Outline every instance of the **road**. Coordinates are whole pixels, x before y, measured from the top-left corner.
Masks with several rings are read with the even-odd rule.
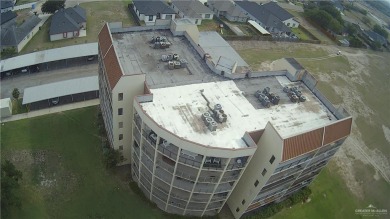
[[[6,98],[11,97],[14,88],[18,88],[22,95],[25,88],[45,84],[60,81],[71,79],[97,75],[98,69],[98,63],[91,63],[91,64],[74,67],[65,68],[56,70],[49,71],[45,71],[38,73],[28,74],[24,75],[20,74],[16,76],[9,78],[3,79],[1,82],[1,98]]]

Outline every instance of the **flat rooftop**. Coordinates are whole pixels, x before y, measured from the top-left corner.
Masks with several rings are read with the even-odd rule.
[[[302,82],[291,82],[286,76],[268,77],[245,79],[234,81],[228,81],[201,83],[181,86],[151,89],[153,96],[153,102],[140,103],[145,112],[160,125],[169,131],[185,139],[205,145],[224,148],[240,148],[247,147],[242,138],[245,132],[247,132],[263,129],[269,121],[273,124],[283,138],[310,130],[314,128],[327,125],[337,120]],[[205,96],[210,102],[211,108],[216,104],[221,104],[224,111],[227,116],[227,123],[219,123],[216,131],[212,132],[206,127],[201,117],[203,113],[209,111],[206,100],[201,94],[202,89]],[[266,87],[270,87],[272,92],[280,96],[280,101],[278,105],[271,104],[270,108],[263,107],[253,94],[258,90],[262,90]],[[282,90],[284,86],[297,86],[306,97],[308,101],[299,103],[292,103],[287,96]]]
[[[146,74],[146,81],[150,88],[157,88],[181,85],[199,83],[220,80],[225,80],[211,72],[210,70],[198,54],[185,38],[181,36],[174,37],[169,30],[163,30],[161,31],[150,31],[123,33],[113,33],[112,35],[114,47],[123,70],[124,74],[138,74],[142,73]],[[168,63],[161,61],[162,55],[167,55],[170,54],[178,54],[180,58],[186,59],[188,63],[187,68],[183,68],[171,70],[168,69]],[[149,42],[156,36],[165,36],[172,44],[169,48],[163,49],[154,49],[152,43]]]

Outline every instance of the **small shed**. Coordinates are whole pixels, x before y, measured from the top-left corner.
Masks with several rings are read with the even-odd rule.
[[[5,99],[1,99],[0,102],[1,114],[1,118],[3,118],[10,117],[12,114],[12,103],[10,98],[3,98]]]

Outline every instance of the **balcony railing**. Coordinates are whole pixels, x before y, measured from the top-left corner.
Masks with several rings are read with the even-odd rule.
[[[207,210],[216,209],[218,209],[222,207],[223,201],[219,201],[218,202],[214,202],[210,203],[207,207]]]
[[[247,157],[243,157],[239,158],[231,159],[231,160],[226,169],[227,170],[233,170],[245,168],[245,167],[247,163],[248,159]]]
[[[176,176],[195,182],[196,180],[196,175],[191,175],[187,173],[183,172],[181,172],[181,171],[177,169],[175,175]]]
[[[176,205],[178,204],[173,203],[172,204],[168,204],[167,210],[169,213],[181,215],[184,213],[184,209],[185,205],[184,207],[180,206]]]
[[[177,157],[178,150],[176,146],[170,146],[172,145],[164,146],[162,145],[164,144],[160,144],[158,147],[158,151],[159,151],[163,154],[172,159],[175,161]]]
[[[215,191],[216,193],[221,192],[226,192],[231,190],[232,189],[232,185],[229,184],[231,183],[222,183],[221,185],[220,183]]]
[[[155,172],[155,176],[157,177],[166,183],[170,185],[172,180],[172,174],[168,172],[165,169],[161,168],[157,168],[156,166]]]
[[[187,210],[204,210],[206,207],[206,203],[198,203],[190,202],[187,206]]]
[[[192,191],[194,184],[189,181],[181,179],[178,179],[177,176],[174,180],[174,181],[173,185],[178,188],[183,189],[188,191]]]
[[[226,192],[224,193],[222,193],[213,195],[212,200],[211,198],[211,202],[225,200],[227,197],[228,193]]]
[[[153,172],[153,164],[151,160],[144,154],[143,153],[141,160],[142,162],[150,172]]]
[[[134,116],[134,121],[136,126],[140,131],[141,129],[141,119],[136,113]]]
[[[134,137],[137,142],[140,143],[141,137],[141,135],[139,131],[136,127],[134,127],[133,132]]]
[[[210,196],[209,194],[202,194],[194,193],[191,198],[191,201],[196,202],[206,202],[207,204],[208,200],[209,202]]]
[[[214,191],[215,185],[215,184],[198,183],[195,186],[194,192],[203,193],[212,193]]]
[[[185,164],[199,168],[201,167],[203,158],[199,155],[195,156],[191,156],[184,154],[180,154],[179,161],[181,163]]]

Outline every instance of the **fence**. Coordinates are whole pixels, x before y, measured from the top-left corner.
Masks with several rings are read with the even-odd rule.
[[[128,32],[145,31],[163,30],[169,30],[170,28],[170,26],[160,25],[162,26],[137,26],[121,28],[117,28],[117,27],[114,22],[114,26],[113,24],[109,24],[110,30],[113,33],[123,33]]]

